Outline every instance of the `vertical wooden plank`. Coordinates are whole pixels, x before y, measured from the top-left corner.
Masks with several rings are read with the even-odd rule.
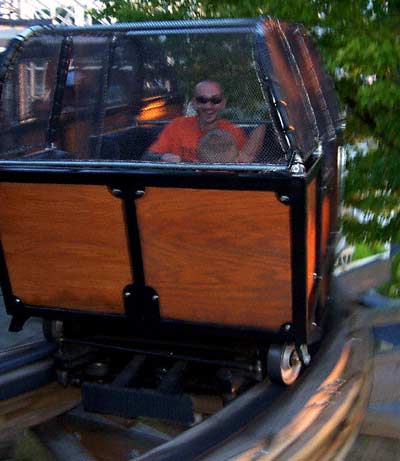
[[[331,224],[330,226],[331,203],[331,196],[328,194],[326,194],[323,199],[322,208],[322,227],[321,231],[322,245],[322,258],[327,257],[327,249],[329,238],[330,230]]]

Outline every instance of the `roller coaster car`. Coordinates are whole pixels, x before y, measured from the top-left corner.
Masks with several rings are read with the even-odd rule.
[[[4,56],[0,77],[0,182],[1,284],[12,331],[19,331],[30,316],[43,317],[46,334],[56,338],[62,329],[63,341],[154,355],[172,355],[193,361],[237,364],[259,375],[288,384],[295,382],[302,365],[310,362],[309,347],[321,337],[337,232],[338,186],[338,132],[341,122],[332,83],[323,70],[316,49],[301,27],[268,18],[253,20],[215,20],[125,24],[87,28],[33,28],[14,39]],[[183,162],[171,163],[149,158],[145,153],[167,122],[179,115],[191,116],[190,97],[195,83],[207,79],[220,82],[228,102],[223,116],[249,133],[260,125],[265,127],[265,136],[251,163]]]

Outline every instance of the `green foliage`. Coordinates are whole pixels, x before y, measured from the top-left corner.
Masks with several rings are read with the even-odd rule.
[[[173,3],[161,0],[117,0],[103,1],[104,9],[92,15],[96,17],[113,17],[120,21],[129,21],[210,17],[255,17],[261,15],[269,15],[303,24],[318,43],[327,68],[333,74],[341,102],[346,111],[346,128],[343,139],[356,152],[357,143],[366,139],[372,141],[370,150],[348,157],[347,167],[348,171],[344,199],[347,206],[358,210],[362,213],[344,215],[344,229],[350,240],[382,241],[400,239],[400,176],[399,172],[400,156],[400,104],[399,73],[400,51],[400,3],[396,0],[354,0],[350,2],[342,0],[299,0],[288,2],[276,0],[179,0]]]
[[[200,15],[198,2],[189,0],[179,0],[175,2],[171,2],[167,0],[139,0],[135,1],[125,0],[106,0],[101,3],[103,3],[103,7],[99,10],[90,9],[90,13],[94,19],[98,20],[102,18],[114,18],[119,22],[130,22],[139,21],[158,20],[189,19]]]
[[[384,246],[381,244],[368,244],[363,242],[359,242],[355,244],[355,249],[352,258],[353,261],[365,258],[380,253],[384,251]]]
[[[394,298],[400,298],[400,251],[392,260],[390,280],[386,283],[379,287],[377,291],[382,295]]]

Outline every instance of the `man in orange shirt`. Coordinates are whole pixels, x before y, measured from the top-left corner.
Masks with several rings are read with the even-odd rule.
[[[148,154],[157,154],[161,155],[161,160],[169,162],[194,162],[198,161],[197,150],[200,139],[211,130],[220,129],[228,132],[235,138],[239,152],[245,146],[247,139],[244,131],[230,122],[219,118],[219,113],[225,107],[226,101],[221,87],[217,82],[205,80],[196,85],[192,100],[192,104],[198,115],[191,117],[179,117],[170,122],[161,133],[158,138],[148,149]],[[247,157],[242,159],[240,152],[237,161],[247,161]]]

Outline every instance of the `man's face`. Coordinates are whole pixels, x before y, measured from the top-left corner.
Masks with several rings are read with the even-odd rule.
[[[192,102],[193,106],[197,112],[199,119],[200,125],[206,128],[212,128],[217,120],[219,112],[225,107],[225,100],[223,96],[221,88],[218,84],[211,82],[203,82],[197,85]]]

